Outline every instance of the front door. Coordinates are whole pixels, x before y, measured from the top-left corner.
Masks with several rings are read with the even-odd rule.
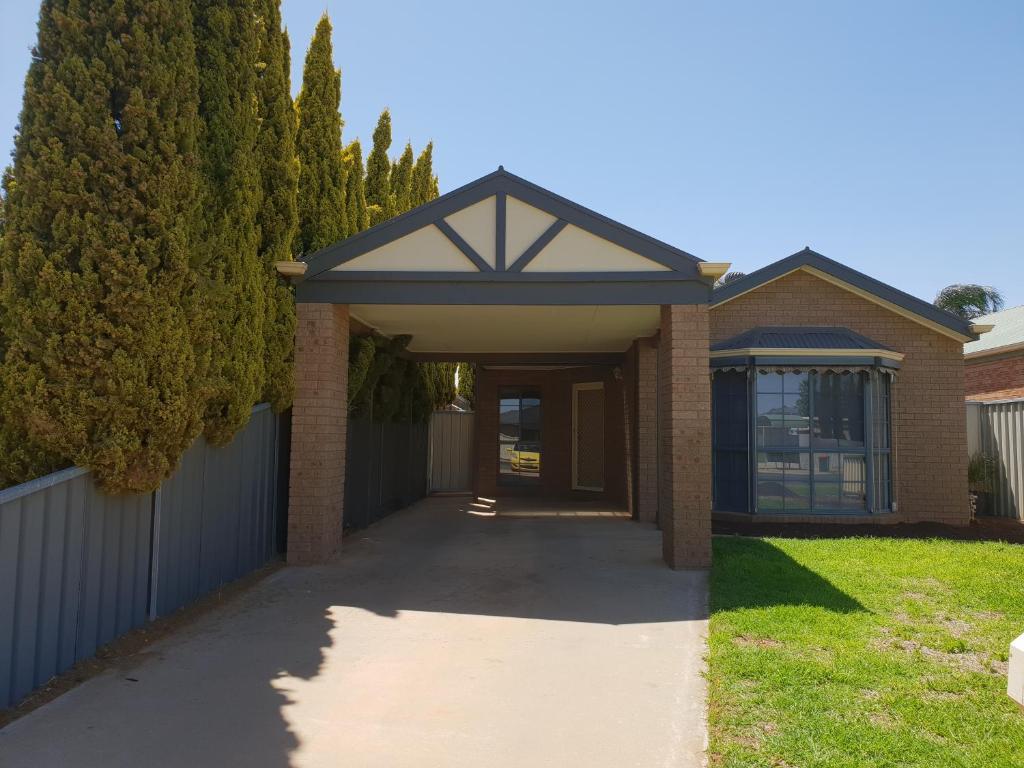
[[[573,384],[572,423],[572,452],[573,488],[579,490],[604,491],[604,448],[605,444],[604,429],[604,384],[599,382]]]

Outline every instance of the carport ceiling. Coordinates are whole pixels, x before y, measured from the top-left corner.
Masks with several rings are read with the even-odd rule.
[[[495,306],[354,304],[349,308],[354,318],[386,335],[412,335],[409,351],[416,353],[569,353],[624,352],[635,338],[650,336],[657,332],[660,320],[660,307],[645,305],[618,306],[612,305],[535,306],[500,305]]]

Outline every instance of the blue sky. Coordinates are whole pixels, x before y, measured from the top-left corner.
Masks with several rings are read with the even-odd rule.
[[[299,88],[302,61],[314,27],[325,6],[335,23],[335,59],[342,71],[345,138],[369,140],[378,112],[387,105],[393,112],[396,153],[409,138],[417,148],[432,138],[442,192],[503,166],[509,170],[707,260],[730,262],[748,272],[807,246],[929,300],[948,282],[967,281],[996,285],[1011,305],[1024,304],[1024,8],[1018,0],[971,2],[642,2],[521,2],[511,5],[461,1],[354,3],[337,0],[283,0],[283,15],[292,40],[294,90]],[[9,154],[37,18],[34,3],[5,3],[0,60],[0,153]]]

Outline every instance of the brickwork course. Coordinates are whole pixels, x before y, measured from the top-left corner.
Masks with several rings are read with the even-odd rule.
[[[290,467],[288,533],[288,561],[292,564],[308,564],[324,562],[340,548],[343,510],[347,436],[347,391],[349,336],[349,313],[347,305],[299,303],[297,307],[297,332],[295,352],[295,395],[292,410],[292,441]]]
[[[707,305],[669,305],[661,307],[661,327],[658,354],[658,412],[660,423],[659,523],[663,534],[663,558],[673,568],[706,568],[711,566],[711,401],[709,359],[709,313]]]

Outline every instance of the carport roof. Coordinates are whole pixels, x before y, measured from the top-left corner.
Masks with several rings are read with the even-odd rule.
[[[708,302],[713,281],[728,268],[728,264],[712,264],[579,205],[501,169],[404,214],[316,252],[305,259],[305,277],[297,282],[297,301],[373,305],[652,305]]]

